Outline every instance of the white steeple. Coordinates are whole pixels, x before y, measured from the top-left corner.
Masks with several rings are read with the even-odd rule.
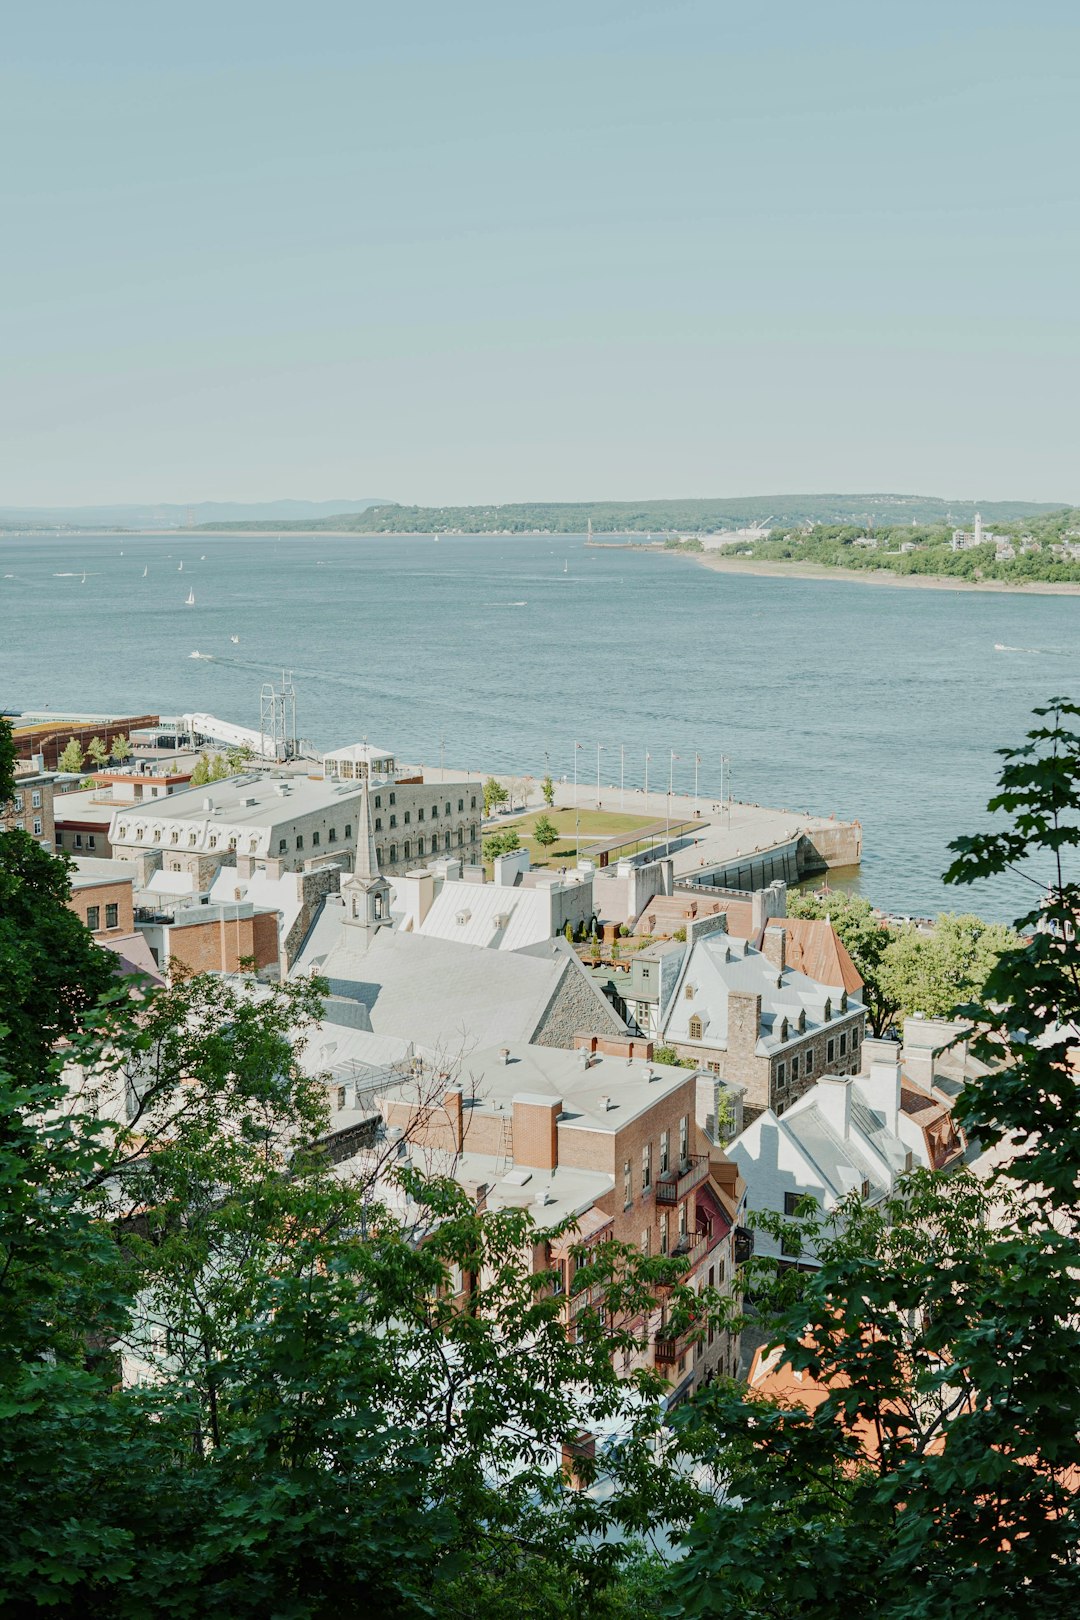
[[[348,930],[362,930],[370,937],[381,927],[390,925],[390,886],[387,879],[380,874],[374,837],[368,780],[365,776],[360,801],[357,846],[353,872],[341,882],[341,893],[345,908],[345,924]]]

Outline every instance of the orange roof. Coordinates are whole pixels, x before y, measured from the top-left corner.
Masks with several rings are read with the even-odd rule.
[[[784,917],[768,919],[766,926],[783,928],[786,939],[786,961],[788,966],[821,984],[841,987],[850,994],[857,994],[863,987],[863,981],[832,924],[825,919]]]
[[[726,913],[728,920],[728,931],[736,937],[749,938],[751,926],[752,910],[750,902],[734,901],[725,897],[707,898],[704,889],[699,897],[680,892],[671,895],[657,894],[644,907],[636,920],[633,930],[635,935],[669,934],[690,920]]]

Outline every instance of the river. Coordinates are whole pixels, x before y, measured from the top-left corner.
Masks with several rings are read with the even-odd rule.
[[[997,766],[994,749],[1021,739],[1035,705],[1058,693],[1075,697],[1080,679],[1080,604],[1075,597],[896,589],[835,580],[774,579],[712,572],[688,557],[585,546],[583,537],[257,537],[180,532],[165,535],[0,537],[0,708],[173,713],[195,709],[257,726],[260,683],[292,669],[299,731],[321,748],[367,737],[400,758],[502,772],[572,774],[575,740],[593,773],[599,743],[604,782],[618,782],[621,749],[628,787],[641,783],[648,750],[654,787],[665,783],[672,749],[676,790],[691,792],[696,753],[703,799],[719,796],[721,754],[736,798],[861,819],[866,853],[858,884],[876,903],[907,914],[964,908],[1011,920],[1033,892],[1019,878],[971,891],[944,889],[948,839],[983,826]]]

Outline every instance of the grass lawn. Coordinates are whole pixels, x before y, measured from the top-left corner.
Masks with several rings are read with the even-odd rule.
[[[588,854],[590,845],[621,834],[628,835],[638,828],[656,824],[656,816],[629,815],[583,808],[578,811],[566,807],[537,811],[500,822],[500,828],[512,828],[517,831],[522,845],[528,852],[533,866],[572,866],[576,861],[578,827],[582,854]],[[546,814],[559,831],[559,839],[545,849],[531,836],[536,820]]]

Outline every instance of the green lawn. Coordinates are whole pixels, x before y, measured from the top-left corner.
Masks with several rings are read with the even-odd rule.
[[[532,812],[499,823],[500,828],[514,828],[518,833],[523,847],[527,849],[533,866],[566,866],[575,864],[577,849],[577,834],[579,830],[581,853],[587,856],[592,845],[621,834],[628,835],[638,828],[656,824],[656,816],[622,814],[583,808],[578,811],[566,807]],[[537,843],[531,835],[537,819],[546,814],[560,832],[556,842],[545,849]]]

